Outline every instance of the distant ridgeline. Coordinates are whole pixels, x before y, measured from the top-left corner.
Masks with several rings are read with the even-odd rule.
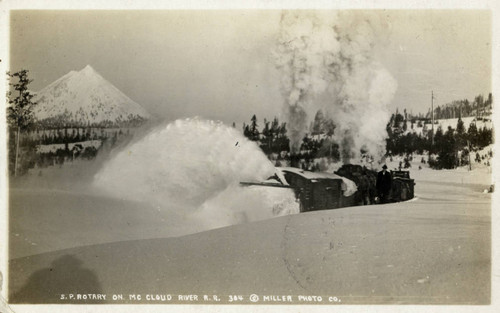
[[[490,93],[486,99],[481,95],[476,96],[472,102],[466,99],[462,100],[457,100],[447,104],[441,106],[437,106],[434,110],[434,119],[448,119],[453,118],[475,116],[479,119],[484,118],[491,115],[492,111],[493,104],[492,93]],[[430,109],[426,116],[431,119],[431,114]]]
[[[91,67],[87,66],[80,71],[71,71],[37,93],[34,99],[36,103],[33,110],[35,122],[29,130],[21,134],[20,141],[20,163],[17,169],[25,170],[35,167],[43,167],[59,164],[79,158],[90,159],[96,156],[99,149],[110,148],[120,142],[127,141],[138,127],[143,125],[152,117],[147,111],[106,80]],[[11,141],[16,140],[11,132]]]
[[[449,103],[442,105],[435,105],[434,110],[434,119],[449,119],[463,117],[461,118],[474,116],[478,119],[487,118],[492,115],[493,104],[492,93],[489,93],[486,98],[482,95],[477,95],[472,102],[467,99],[459,100],[455,100]],[[430,106],[426,114],[420,113],[416,115],[408,114],[408,120],[426,120],[430,122],[432,116]],[[406,109],[404,113],[406,117]]]
[[[36,121],[35,129],[50,129],[73,128],[135,128],[143,125],[148,119],[140,115],[136,115],[130,114],[125,117],[120,116],[113,120],[106,119],[98,122],[94,121],[91,122],[92,116],[90,118],[84,117],[84,112],[78,112],[74,115],[73,112],[66,111],[56,116],[49,117]]]

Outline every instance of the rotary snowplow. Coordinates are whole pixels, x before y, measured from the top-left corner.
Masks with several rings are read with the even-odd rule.
[[[296,197],[300,202],[300,212],[333,209],[361,205],[377,204],[377,195],[376,184],[377,172],[358,165],[346,164],[334,173],[318,172],[313,172],[291,167],[277,167],[275,175],[262,182],[241,182],[240,184],[244,186],[250,186],[254,185],[259,186],[293,189]],[[410,171],[390,171],[393,178],[391,193],[389,198],[391,202],[405,201],[414,198],[414,180],[410,178]]]

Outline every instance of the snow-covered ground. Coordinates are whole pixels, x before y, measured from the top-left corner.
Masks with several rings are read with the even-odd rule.
[[[11,262],[11,292],[18,292],[13,301],[61,302],[52,294],[74,292],[98,292],[108,294],[217,294],[227,304],[229,294],[242,294],[247,304],[250,294],[265,295],[321,295],[325,301],[329,295],[339,297],[345,304],[404,304],[487,304],[490,300],[491,234],[491,195],[481,192],[489,183],[479,168],[470,172],[422,170],[414,170],[416,199],[403,203],[356,207],[291,215],[228,227],[177,238],[167,238],[176,227],[187,230],[185,217],[136,202],[66,191],[48,190],[29,191],[13,189],[11,195]],[[82,282],[93,280],[100,282],[89,287]],[[57,278],[49,280],[43,278],[53,272]]]
[[[265,296],[275,295],[306,296],[322,296],[326,305],[328,297],[337,297],[347,304],[489,304],[490,300],[492,228],[491,193],[484,193],[491,185],[490,167],[480,164],[467,168],[445,171],[432,170],[425,165],[419,170],[421,156],[414,156],[410,175],[415,179],[415,199],[400,203],[355,207],[296,214],[298,206],[290,189],[262,187],[239,187],[238,181],[265,180],[275,169],[254,143],[247,141],[237,132],[220,124],[194,120],[185,120],[160,128],[111,157],[88,163],[82,161],[64,165],[60,170],[54,168],[11,182],[9,220],[10,256],[9,291],[12,302],[61,303],[60,293],[104,293],[108,300],[91,300],[95,303],[107,302],[112,294],[128,295],[121,303],[147,302],[145,294],[173,294],[175,303],[184,303],[176,295],[218,295],[223,303],[229,303],[229,295],[241,295],[244,303],[250,303],[250,294],[257,294],[262,305]],[[129,294],[142,294],[142,301],[128,299]],[[397,167],[400,161],[395,157],[388,167]]]
[[[492,180],[492,167],[472,160],[471,171],[468,165],[454,169],[446,170],[437,170],[431,169],[428,165],[428,155],[423,155],[413,154],[413,161],[410,162],[411,168],[402,170],[410,170],[411,178],[418,180],[429,181],[434,181],[442,183],[450,182],[451,183],[488,186],[493,183]],[[404,157],[400,156],[395,156],[392,161],[387,160],[388,167],[392,170],[398,169],[400,161],[404,163]],[[489,146],[479,151],[480,155],[487,155],[492,146]],[[421,162],[422,158],[427,162],[425,164]]]

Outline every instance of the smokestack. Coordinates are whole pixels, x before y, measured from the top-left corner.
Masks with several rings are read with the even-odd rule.
[[[387,70],[373,59],[375,45],[385,25],[376,15],[367,15],[361,12],[305,11],[287,11],[282,14],[280,25],[281,29],[276,51],[276,66],[282,73],[281,85],[282,93],[285,99],[284,112],[288,120],[292,152],[297,152],[303,138],[317,111],[322,110],[326,119],[332,119],[336,126],[334,138],[340,144],[343,162],[350,163],[351,159],[359,157],[361,147],[365,148],[372,155],[380,159],[385,153],[385,140],[387,136],[385,127],[390,115],[386,106],[391,101],[396,90],[397,83]]]

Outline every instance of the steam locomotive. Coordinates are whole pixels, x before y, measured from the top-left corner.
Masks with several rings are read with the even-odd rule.
[[[288,188],[293,189],[296,197],[300,203],[300,211],[303,212],[332,209],[352,206],[373,204],[378,203],[376,187],[376,181],[377,173],[359,165],[345,164],[334,173],[318,172],[312,172],[290,167],[281,167],[277,168],[276,173],[266,181],[261,183],[241,182],[242,186],[255,185],[273,187]],[[392,202],[405,201],[414,198],[414,188],[415,182],[410,177],[409,171],[403,171],[390,171],[393,178],[391,193],[388,199]]]

